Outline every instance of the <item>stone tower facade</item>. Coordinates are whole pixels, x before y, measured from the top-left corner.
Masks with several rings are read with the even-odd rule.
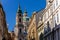
[[[27,11],[24,11],[24,14],[23,14],[21,9],[20,6],[19,4],[16,16],[16,25],[14,29],[15,38],[13,39],[18,40],[26,40],[27,30],[27,26],[29,25],[27,25],[29,21],[29,17],[27,17]]]
[[[15,34],[15,40],[24,40],[24,36],[23,32],[24,32],[23,20],[23,16],[22,12],[20,8],[20,5],[19,5],[16,16],[16,25],[14,30]]]

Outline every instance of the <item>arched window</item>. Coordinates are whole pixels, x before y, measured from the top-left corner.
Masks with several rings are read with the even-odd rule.
[[[21,14],[18,15],[21,16]]]
[[[20,17],[19,22],[21,22],[21,18]]]
[[[20,27],[20,29],[20,34],[22,31]]]
[[[41,33],[40,36],[39,40],[43,40],[43,33]]]
[[[50,25],[48,20],[47,24],[47,28],[48,32],[51,31]]]

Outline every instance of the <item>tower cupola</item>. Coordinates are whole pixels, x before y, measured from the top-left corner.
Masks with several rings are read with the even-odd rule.
[[[27,10],[25,8],[23,16],[27,16]]]

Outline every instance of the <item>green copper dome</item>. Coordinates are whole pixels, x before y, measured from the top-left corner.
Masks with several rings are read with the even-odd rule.
[[[29,17],[23,17],[23,21],[29,21]]]
[[[27,16],[27,12],[26,8],[25,8],[23,16],[23,20],[24,22],[29,21],[29,17]]]

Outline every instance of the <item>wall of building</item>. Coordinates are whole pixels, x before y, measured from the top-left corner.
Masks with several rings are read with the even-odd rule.
[[[29,27],[28,30],[28,40],[38,40],[37,35],[36,23],[36,14],[34,13],[31,18],[30,23],[28,27]]]
[[[5,13],[3,9],[1,2],[0,4],[0,40],[4,40],[2,39],[8,40],[8,31],[6,21]]]
[[[45,9],[46,9],[43,15],[43,22],[44,22],[44,32],[45,32],[45,35],[44,35],[46,39],[45,40],[53,40],[54,37],[54,40],[60,40],[58,39],[59,37],[57,37],[58,36],[58,33],[57,33],[57,28],[59,28],[59,26],[58,26],[60,24],[60,21],[59,20],[60,20],[60,16],[59,16],[60,15],[60,3],[59,3],[60,1],[59,0],[52,0],[52,2],[47,5]],[[52,34],[56,34],[53,36],[53,38],[51,38]],[[56,36],[56,39],[55,39],[55,36]],[[48,25],[50,26],[48,27]],[[59,35],[60,35],[60,32]],[[47,39],[50,38],[50,39]],[[50,31],[49,30],[50,29]],[[53,31],[53,30],[55,30]],[[47,36],[47,35],[49,35]],[[47,3],[48,3],[48,2]],[[57,27],[56,27],[57,26]],[[59,29],[58,30],[59,30]],[[56,32],[55,32],[56,31]],[[53,32],[53,33],[52,32]]]

